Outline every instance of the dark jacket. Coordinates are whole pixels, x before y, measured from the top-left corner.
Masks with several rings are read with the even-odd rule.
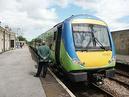
[[[46,45],[42,45],[40,46],[39,46],[37,50],[38,52],[39,58],[40,56],[39,61],[42,62],[48,62],[50,58],[50,50],[48,46]]]

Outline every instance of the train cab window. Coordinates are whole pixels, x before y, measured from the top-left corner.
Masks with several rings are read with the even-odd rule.
[[[101,49],[105,50],[104,49],[108,50],[105,48],[109,48],[111,47],[110,44],[110,39],[108,33],[107,27],[99,25],[91,24],[73,24],[72,26],[74,42],[76,50],[77,49],[82,49],[86,50],[89,49],[87,50],[92,49],[98,49],[103,50]]]

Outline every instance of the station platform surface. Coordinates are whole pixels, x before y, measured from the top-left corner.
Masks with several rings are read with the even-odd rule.
[[[18,49],[6,52],[2,54],[0,54],[0,97],[46,97],[44,90],[41,83],[40,79],[38,78],[33,77],[33,76],[36,72],[36,67],[35,69],[36,62],[32,60],[31,54],[28,47],[25,47],[21,49]]]
[[[118,63],[129,64],[129,55],[116,55],[116,60]]]

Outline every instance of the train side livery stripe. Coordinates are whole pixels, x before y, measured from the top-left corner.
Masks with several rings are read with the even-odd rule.
[[[75,23],[79,24],[82,23],[95,24],[106,26],[108,25],[104,22],[99,20],[89,19],[75,19],[71,22],[74,23],[75,25]]]
[[[85,70],[86,68],[85,67],[80,65],[81,64],[74,64],[72,61],[72,59],[69,55],[64,46],[64,44],[62,40],[61,41],[61,47],[60,51],[61,49],[60,54],[61,54],[60,57],[61,64],[66,71],[79,70]]]

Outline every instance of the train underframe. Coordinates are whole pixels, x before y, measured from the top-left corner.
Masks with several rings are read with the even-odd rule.
[[[56,68],[58,72],[59,72],[64,75],[64,77],[73,82],[89,82],[87,83],[93,82],[97,82],[95,83],[100,82],[102,82],[104,78],[114,77],[115,73],[115,69],[112,67],[108,68],[102,68],[104,69],[100,68],[102,69],[87,70],[81,70],[75,71],[67,72],[63,69],[59,68],[58,69]]]
[[[104,78],[114,77],[115,73],[115,69],[110,67],[111,68],[105,68],[101,69],[103,68],[99,69],[90,70],[82,71],[77,71],[67,72],[66,74],[69,80],[70,79],[71,81],[78,82],[84,82],[82,81],[91,82],[102,82]]]

